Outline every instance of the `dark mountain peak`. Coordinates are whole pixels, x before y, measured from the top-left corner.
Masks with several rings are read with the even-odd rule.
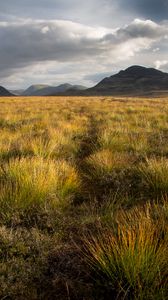
[[[132,66],[131,66],[126,69],[125,68],[125,72],[129,73],[140,72],[146,72],[146,70],[150,69],[154,70],[156,69],[149,68],[142,66],[138,65],[134,65]]]
[[[4,87],[0,86],[0,96],[13,96],[13,94],[11,93],[6,89]]]
[[[135,77],[134,76],[138,77],[151,76],[149,77],[154,76],[158,76],[163,75],[163,72],[162,72],[158,70],[153,68],[149,68],[137,65],[133,65],[133,66],[127,68],[127,69],[121,71],[116,75],[123,76],[131,76]]]
[[[138,96],[143,95],[163,95],[168,94],[168,74],[153,68],[147,68],[142,66],[134,65],[110,77],[105,78],[94,87],[89,89],[86,93],[94,95],[123,95],[127,96],[136,95]]]

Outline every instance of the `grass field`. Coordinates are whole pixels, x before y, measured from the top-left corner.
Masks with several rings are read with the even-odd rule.
[[[45,97],[41,98],[17,97],[15,98],[0,98],[0,294],[0,299],[34,300],[38,299],[53,300],[108,300],[112,299],[141,300],[168,300],[168,98],[152,99],[97,97]]]

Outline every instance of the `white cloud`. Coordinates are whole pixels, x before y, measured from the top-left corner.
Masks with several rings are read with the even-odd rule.
[[[155,60],[155,65],[156,69],[159,69],[164,66],[168,65],[168,60],[157,60],[156,62]]]
[[[48,32],[49,32],[49,27],[48,26],[44,26],[41,30],[42,33],[45,34]]]
[[[61,73],[61,80],[67,76],[69,65],[72,73],[70,80],[74,81],[76,75],[76,81],[89,75],[89,72],[109,72],[113,65],[127,62],[131,63],[135,57],[143,51],[151,51],[155,55],[151,47],[157,47],[157,43],[160,43],[168,33],[168,27],[164,24],[158,24],[149,20],[144,20],[136,19],[131,23],[120,28],[112,28],[87,26],[79,23],[63,20],[52,20],[48,21],[44,20],[19,19],[12,22],[0,22],[0,56],[0,63],[1,67],[0,72],[1,83],[9,82],[13,85],[17,82],[26,82],[26,78],[31,78],[35,81],[35,76],[51,84],[53,74],[57,74]],[[164,63],[157,59],[157,66],[161,67]],[[60,71],[63,65],[64,74]],[[158,62],[161,62],[160,66]]]
[[[158,46],[157,48],[155,48],[151,51],[155,52],[158,52],[160,49]]]

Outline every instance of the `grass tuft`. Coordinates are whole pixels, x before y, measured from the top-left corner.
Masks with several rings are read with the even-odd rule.
[[[104,232],[100,232],[95,236],[91,235],[91,237],[85,241],[86,257],[88,263],[94,271],[95,277],[100,279],[96,281],[100,284],[99,288],[105,288],[105,292],[109,295],[106,299],[111,299],[110,296],[117,297],[114,299],[166,299],[166,293],[168,281],[168,268],[167,257],[168,253],[167,242],[167,230],[165,227],[163,235],[163,229],[160,225],[159,221],[155,222],[149,212],[152,208],[148,204],[143,210],[137,209],[130,213],[128,212],[121,212],[117,221],[117,227],[115,229],[109,229]],[[158,217],[162,218],[162,214]]]
[[[65,161],[61,161],[45,160],[41,158],[24,158],[20,159],[15,159],[6,164],[1,167],[0,178],[0,183],[1,187],[0,192],[1,214],[15,213],[17,210],[22,212],[32,210],[38,207],[40,210],[40,207],[44,209],[47,206],[67,205],[73,199],[80,189],[80,180],[74,167],[69,164]]]
[[[140,164],[139,168],[138,166],[138,170],[140,173],[141,178],[142,176],[142,182],[146,193],[155,198],[161,198],[166,195],[168,194],[168,159],[163,157],[158,159],[154,158],[150,159],[147,159],[145,163]]]

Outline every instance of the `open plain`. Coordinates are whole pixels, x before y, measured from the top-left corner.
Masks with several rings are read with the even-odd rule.
[[[0,299],[49,299],[73,300],[144,299],[168,300],[168,98],[136,98],[104,97],[0,97],[0,267]]]

